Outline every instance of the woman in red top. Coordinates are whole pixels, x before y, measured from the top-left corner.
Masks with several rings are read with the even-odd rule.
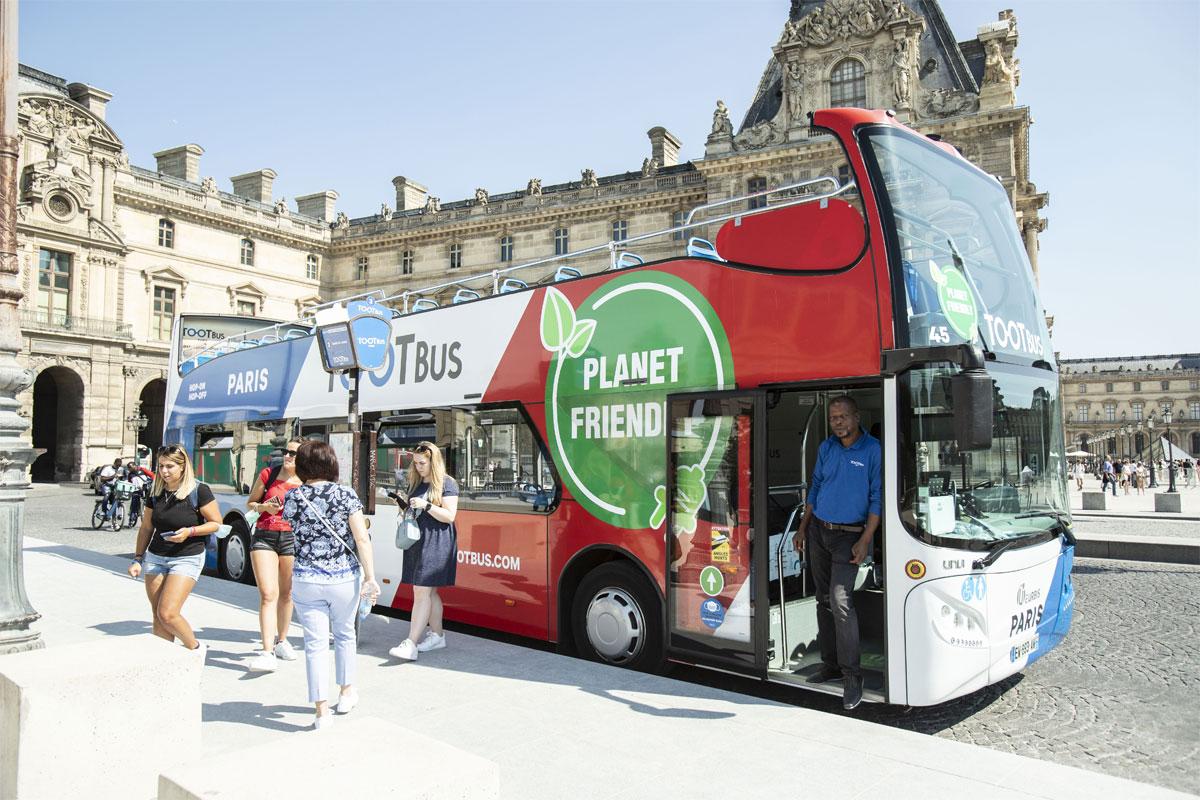
[[[276,667],[277,659],[292,661],[298,657],[286,637],[294,608],[291,597],[293,564],[295,559],[295,541],[291,526],[280,517],[285,493],[302,484],[295,470],[297,450],[302,440],[293,439],[286,444],[282,466],[261,470],[248,499],[247,508],[259,513],[251,543],[251,560],[260,595],[260,608],[259,612],[263,649],[247,663],[250,672],[272,672]]]

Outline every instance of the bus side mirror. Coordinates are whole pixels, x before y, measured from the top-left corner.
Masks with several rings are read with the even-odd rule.
[[[989,450],[992,444],[994,398],[991,378],[985,369],[966,369],[951,377],[951,392],[954,409],[953,416],[956,439],[959,451]]]

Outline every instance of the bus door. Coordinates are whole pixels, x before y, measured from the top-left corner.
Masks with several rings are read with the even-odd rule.
[[[761,516],[760,462],[766,463],[757,421],[762,418],[762,394],[716,394],[676,396],[668,399],[669,460],[665,494],[667,553],[666,611],[669,657],[760,677],[765,674],[765,618],[756,618],[754,612],[766,559],[756,552],[755,527]]]

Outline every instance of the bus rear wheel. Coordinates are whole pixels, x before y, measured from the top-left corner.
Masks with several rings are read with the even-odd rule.
[[[664,663],[662,626],[659,599],[649,583],[630,563],[610,562],[599,566],[584,577],[575,595],[572,612],[572,625],[578,652],[585,658],[631,669],[646,671],[659,671]]]
[[[218,569],[221,577],[232,581],[250,584],[254,584],[253,571],[250,559],[250,538],[243,524],[235,522],[229,535],[218,541]]]

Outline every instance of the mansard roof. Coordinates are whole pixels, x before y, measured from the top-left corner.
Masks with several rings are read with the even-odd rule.
[[[970,63],[954,36],[936,0],[889,0],[888,7],[900,3],[925,20],[925,30],[919,41],[920,85],[928,90],[947,89],[978,93],[983,71],[983,51],[978,49],[977,64]],[[761,79],[755,96],[739,128],[739,133],[758,123],[775,119],[782,103],[783,79],[782,68],[777,59],[772,56]],[[792,0],[789,19],[794,25],[820,8],[828,12],[849,11],[862,4],[879,5],[883,0]]]
[[[1183,370],[1200,370],[1200,353],[1185,354],[1144,355],[1102,358],[1058,359],[1062,374],[1075,373],[1152,371]]]

